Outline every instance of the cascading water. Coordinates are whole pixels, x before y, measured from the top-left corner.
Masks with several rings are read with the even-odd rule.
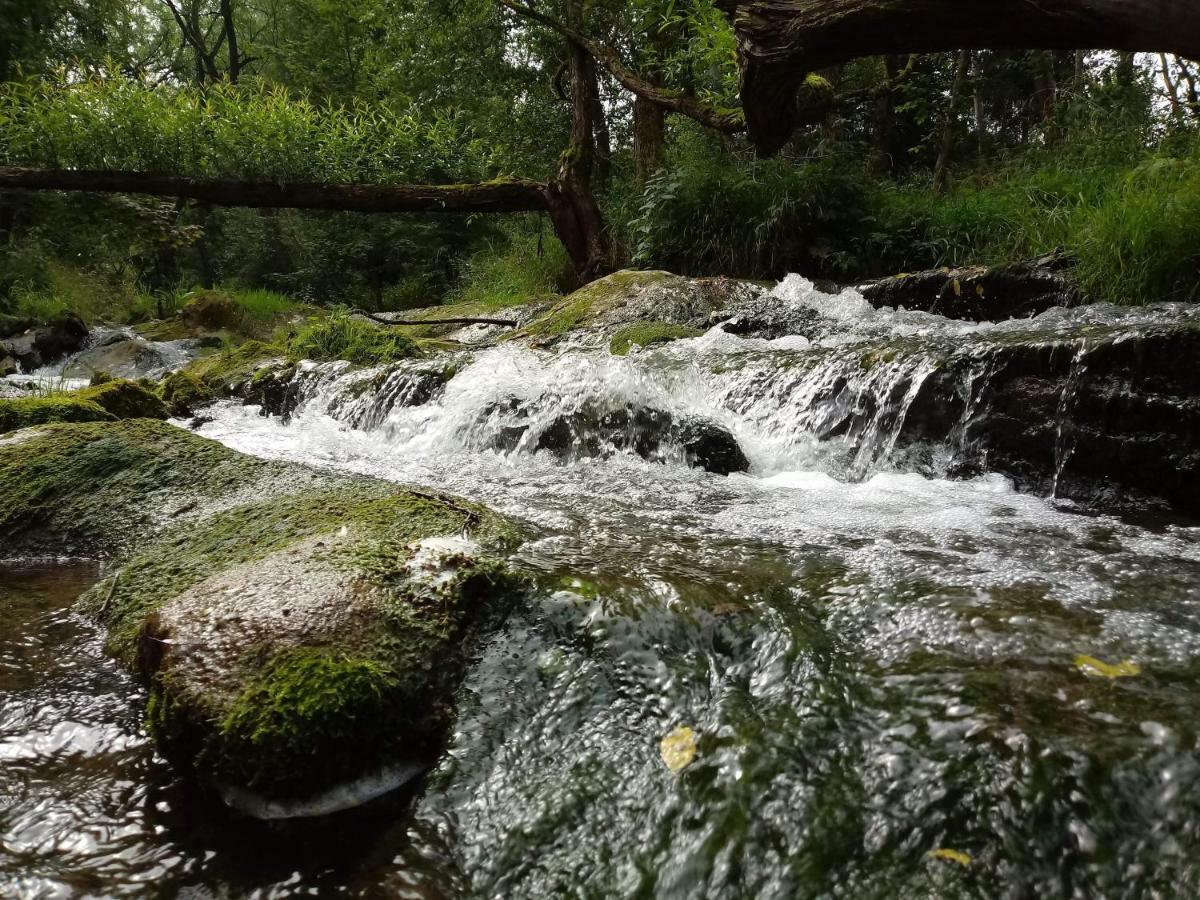
[[[461,494],[530,523],[538,534],[517,552],[539,588],[487,638],[460,697],[456,733],[407,820],[366,830],[358,845],[311,859],[277,847],[266,865],[210,833],[189,832],[178,789],[160,784],[116,801],[108,832],[75,844],[51,827],[37,841],[27,837],[39,815],[78,822],[130,752],[156,772],[144,749],[115,751],[115,736],[77,751],[93,768],[91,791],[67,796],[23,780],[1,822],[23,838],[0,844],[0,887],[35,883],[50,892],[70,883],[51,858],[133,893],[152,868],[163,891],[197,889],[224,896],[341,892],[378,896],[1055,897],[1184,896],[1200,891],[1200,760],[1196,731],[1200,644],[1200,528],[1087,514],[1017,490],[998,473],[956,480],[944,476],[974,442],[1001,347],[1117,328],[1124,333],[1196,314],[1179,308],[1059,311],[1026,321],[973,326],[915,313],[869,310],[854,293],[830,297],[790,278],[775,299],[819,318],[804,334],[763,341],[719,330],[619,357],[585,339],[548,351],[513,342],[374,371],[304,364],[291,380],[287,421],[229,402],[208,411],[200,432],[248,453],[350,470]],[[701,471],[689,446],[696,423],[735,440],[749,468],[726,477]],[[684,725],[697,735],[696,759],[677,773],[663,763],[659,740]],[[0,745],[32,754],[28,715],[3,717]],[[927,442],[932,388],[947,393],[945,442]]]

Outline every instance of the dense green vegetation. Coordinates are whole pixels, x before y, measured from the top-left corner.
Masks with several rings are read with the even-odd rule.
[[[1082,284],[1095,298],[1124,303],[1196,298],[1200,269],[1200,114],[1195,63],[1167,56],[980,51],[968,55],[965,81],[956,85],[957,53],[860,60],[829,74],[839,100],[819,127],[801,131],[776,159],[756,159],[745,138],[713,130],[683,115],[650,116],[602,65],[597,66],[592,187],[601,205],[617,264],[764,279],[794,271],[845,282],[947,264],[996,263],[1064,248],[1076,258]],[[571,126],[563,36],[490,0],[408,3],[399,14],[392,0],[282,2],[263,10],[235,2],[240,51],[231,57],[215,2],[188,0],[182,5],[208,26],[208,44],[181,34],[167,8],[37,1],[6,34],[0,61],[0,165],[117,170],[271,181],[444,184],[514,175],[543,180],[556,174]],[[0,311],[40,317],[71,308],[90,321],[140,321],[175,313],[189,291],[204,284],[247,296],[265,290],[297,302],[393,311],[450,302],[486,310],[570,288],[572,270],[546,214],[429,216],[225,209],[162,198],[0,194]],[[709,109],[735,115],[737,77],[732,29],[708,1],[577,4],[562,0],[543,9],[550,16],[572,21],[598,46],[614,49],[626,67]]]

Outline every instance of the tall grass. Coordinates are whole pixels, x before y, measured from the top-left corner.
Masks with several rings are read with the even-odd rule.
[[[1090,133],[1071,144],[1029,152],[1013,160],[959,173],[955,188],[943,196],[932,194],[925,176],[898,183],[869,177],[857,157],[786,161],[729,161],[728,155],[691,146],[639,192],[618,196],[614,206],[622,235],[639,265],[693,274],[727,274],[750,278],[774,278],[791,271],[848,282],[931,267],[1011,262],[1062,249],[1075,257],[1082,286],[1093,299],[1123,304],[1200,299],[1200,134],[1179,134],[1156,148],[1126,135],[1098,136]]]
[[[330,315],[309,320],[289,342],[288,351],[295,359],[309,359],[321,361],[344,360],[363,365],[382,364],[421,356],[421,350],[411,339],[394,329],[377,326],[353,316],[347,307],[334,308]]]
[[[569,289],[573,278],[568,257],[561,244],[555,239],[549,223],[532,216],[507,223],[500,236],[468,259],[462,270],[459,283],[445,298],[445,302],[471,304],[483,310],[493,310],[528,302],[532,299],[557,294]]]

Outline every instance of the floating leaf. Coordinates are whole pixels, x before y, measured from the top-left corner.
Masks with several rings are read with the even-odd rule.
[[[1123,677],[1130,677],[1139,675],[1141,670],[1138,664],[1128,659],[1116,664],[1109,664],[1088,655],[1081,655],[1075,658],[1075,666],[1086,675],[1094,675],[1112,679]]]
[[[693,761],[697,753],[698,743],[697,735],[690,727],[682,726],[676,728],[663,738],[660,743],[660,754],[667,767],[673,772],[679,772]]]
[[[952,849],[944,848],[940,848],[935,850],[930,851],[928,855],[932,858],[956,863],[964,867],[968,867],[972,864],[972,859],[970,855],[964,852]]]

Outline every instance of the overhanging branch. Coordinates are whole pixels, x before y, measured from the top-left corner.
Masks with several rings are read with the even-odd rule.
[[[667,110],[689,117],[707,127],[726,133],[739,133],[745,130],[745,124],[739,111],[723,109],[704,103],[696,98],[654,83],[629,69],[614,51],[595,42],[573,27],[515,0],[495,0],[501,5],[521,17],[548,27],[582,49],[592,57],[620,84],[629,91]]]

